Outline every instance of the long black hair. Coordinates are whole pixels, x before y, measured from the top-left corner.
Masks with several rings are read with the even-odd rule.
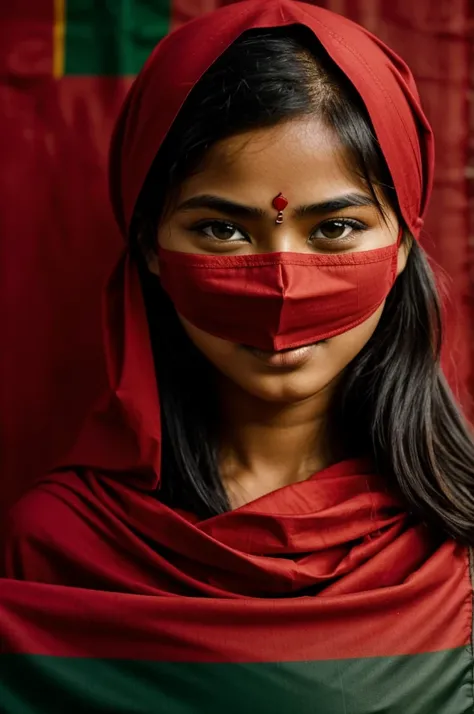
[[[131,229],[130,244],[139,264],[148,314],[163,416],[162,484],[158,497],[170,505],[191,510],[203,518],[227,511],[230,506],[219,476],[217,430],[218,416],[212,368],[187,337],[157,278],[148,273],[143,255],[155,249],[158,221],[166,199],[189,173],[198,169],[204,153],[220,138],[314,113],[334,128],[351,156],[353,167],[377,199],[376,189],[382,192],[403,223],[391,177],[365,108],[357,92],[312,36],[302,27],[248,32],[235,42],[205,74],[191,92],[157,156],[140,195]],[[347,456],[371,456],[379,473],[405,497],[409,511],[463,542],[474,544],[474,441],[439,367],[442,336],[441,312],[434,277],[424,253],[405,228],[404,240],[411,244],[406,267],[394,285],[374,335],[346,369],[332,403],[328,419],[329,436]]]

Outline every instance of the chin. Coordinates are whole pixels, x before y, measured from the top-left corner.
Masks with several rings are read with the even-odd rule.
[[[239,386],[253,396],[262,401],[277,404],[295,404],[312,398],[319,394],[323,394],[334,382],[338,375],[336,377],[311,380],[293,375],[286,375],[263,380],[246,380]]]
[[[243,374],[229,373],[229,369],[225,370],[225,376],[243,391],[260,401],[276,404],[287,405],[305,401],[325,393],[334,386],[340,374],[328,373],[326,369],[316,372],[314,370],[302,369],[284,374],[257,374],[253,375],[248,373]]]
[[[293,404],[314,398],[318,395],[329,396],[347,367],[372,336],[380,315],[376,314],[367,321],[347,332],[324,341],[317,342],[292,350],[283,350],[279,353],[265,351],[223,340],[202,331],[183,320],[183,325],[192,342],[219,373],[224,376],[228,388],[235,388],[257,400],[277,405]]]

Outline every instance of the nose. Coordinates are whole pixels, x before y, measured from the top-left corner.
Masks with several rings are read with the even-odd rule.
[[[283,252],[308,253],[313,252],[312,248],[308,240],[308,236],[301,226],[296,225],[289,217],[284,216],[282,222],[277,224],[275,219],[269,224],[261,241],[258,242],[257,249],[257,253],[278,253]]]

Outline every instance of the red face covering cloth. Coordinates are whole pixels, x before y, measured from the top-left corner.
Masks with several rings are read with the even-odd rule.
[[[293,348],[325,340],[355,327],[369,318],[387,297],[396,277],[398,246],[394,244],[385,248],[342,255],[288,253],[236,256],[216,256],[198,255],[160,249],[160,272],[161,284],[168,293],[178,312],[199,328],[211,334],[233,342],[271,351]]]
[[[161,456],[161,414],[148,326],[137,268],[129,255],[116,268],[106,294],[105,340],[111,389],[87,423],[66,466],[41,480],[11,513],[6,529],[0,586],[0,710],[6,714],[84,712],[194,714],[289,713],[310,714],[460,714],[473,709],[471,636],[472,628],[471,588],[466,550],[415,521],[366,461],[346,461],[332,466],[304,482],[281,489],[231,512],[205,519],[164,506],[159,500]],[[411,74],[401,60],[371,35],[349,21],[317,7],[283,0],[234,4],[185,26],[161,42],[131,90],[118,122],[111,153],[111,192],[115,213],[125,236],[146,174],[189,91],[220,54],[247,29],[303,25],[311,31],[358,90],[368,110],[394,182],[404,219],[416,237],[430,191],[433,161],[431,133],[421,109]],[[383,292],[390,283],[388,265]]]

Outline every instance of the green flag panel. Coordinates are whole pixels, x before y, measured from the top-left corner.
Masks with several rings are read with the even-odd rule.
[[[342,660],[270,663],[173,663],[130,660],[111,660],[22,655],[5,655],[0,658],[0,711],[5,714],[95,714],[109,712],[115,714],[413,714],[464,714],[472,710],[472,664],[468,647],[426,654]]]
[[[106,75],[113,76],[134,75],[139,71],[153,48],[169,31],[171,0],[66,0],[65,13],[65,74],[82,75]]]

